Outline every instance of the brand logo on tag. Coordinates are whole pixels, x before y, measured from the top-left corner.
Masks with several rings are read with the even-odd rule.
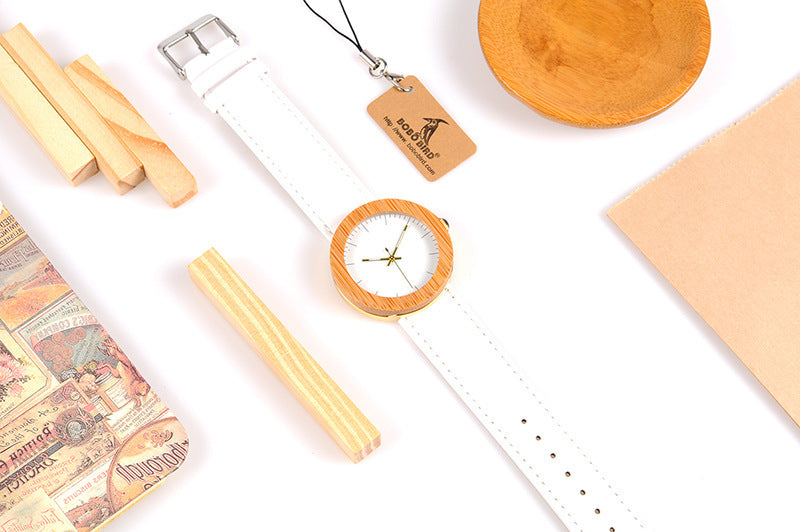
[[[432,137],[437,130],[440,124],[448,125],[450,124],[443,119],[435,118],[424,118],[428,123],[422,128],[420,132],[423,140],[425,144],[429,144]]]
[[[414,146],[420,148],[419,154],[430,160],[440,157],[440,153],[432,151],[429,145],[431,139],[441,124],[449,125],[449,123],[443,119],[433,118],[422,118],[427,122],[421,128],[415,129],[410,126],[405,118],[399,118],[396,122],[399,129],[397,133],[401,131],[406,134],[411,142],[408,144],[408,148],[416,155],[418,151],[414,150]]]

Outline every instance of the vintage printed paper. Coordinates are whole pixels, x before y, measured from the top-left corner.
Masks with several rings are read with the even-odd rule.
[[[94,315],[76,295],[7,210],[0,211],[0,532],[22,531],[39,532],[89,532],[103,527],[182,465],[188,453],[188,439],[183,428]]]

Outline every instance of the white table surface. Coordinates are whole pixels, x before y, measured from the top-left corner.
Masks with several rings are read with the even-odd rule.
[[[365,46],[388,59],[392,70],[419,75],[480,146],[477,155],[438,183],[427,183],[371,121],[364,108],[388,86],[369,77],[354,50],[312,17],[299,0],[237,2],[5,0],[0,13],[0,30],[22,20],[62,65],[89,52],[197,176],[201,193],[178,210],[169,210],[151,186],[143,185],[120,199],[100,175],[72,190],[4,105],[0,105],[0,196],[187,427],[193,447],[185,466],[158,491],[110,526],[109,530],[562,530],[559,522],[530,485],[397,326],[362,317],[341,301],[329,277],[326,241],[221,120],[207,112],[156,52],[156,43],[208,11],[219,15],[273,68],[272,75],[377,194],[418,200],[450,221],[457,254],[454,282],[533,380],[540,393],[649,527],[655,530],[799,530],[800,431],[730,351],[604,215],[607,209],[714,133],[745,114],[798,74],[800,5],[789,1],[709,0],[713,32],[709,62],[695,87],[672,109],[640,125],[607,131],[579,130],[543,119],[504,92],[484,62],[477,35],[478,0],[346,1]],[[214,244],[382,431],[384,445],[361,464],[353,466],[189,280],[186,265]],[[333,0],[316,0],[316,5],[335,13]]]

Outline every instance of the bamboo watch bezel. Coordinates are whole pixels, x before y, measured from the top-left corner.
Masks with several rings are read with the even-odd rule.
[[[334,283],[343,298],[357,309],[371,316],[381,318],[393,318],[413,313],[423,309],[435,301],[445,288],[451,276],[453,267],[453,247],[446,223],[425,207],[410,201],[398,199],[382,199],[367,203],[353,210],[340,224],[334,234],[330,249],[330,262]],[[345,264],[344,253],[345,245],[352,231],[362,222],[372,216],[389,212],[396,212],[409,215],[423,222],[434,234],[439,250],[439,261],[432,277],[422,288],[408,295],[397,297],[389,297],[377,296],[361,288],[351,276]]]

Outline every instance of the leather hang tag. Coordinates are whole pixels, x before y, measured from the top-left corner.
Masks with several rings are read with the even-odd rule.
[[[414,165],[423,176],[430,181],[436,181],[473,155],[478,150],[476,145],[417,78],[413,76],[407,76],[399,84],[404,87],[413,87],[412,91],[404,92],[393,87],[368,106],[368,113]]]

